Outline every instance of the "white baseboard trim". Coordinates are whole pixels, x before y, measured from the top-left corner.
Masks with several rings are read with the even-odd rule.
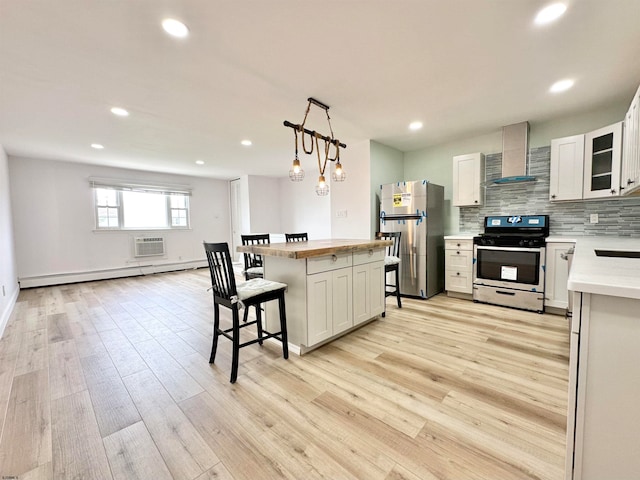
[[[4,331],[14,309],[20,292],[20,288],[16,288],[14,293],[7,304],[5,309],[0,317],[0,340],[5,332]]]
[[[182,270],[208,267],[207,260],[193,260],[193,261],[169,263],[150,264],[131,266],[120,268],[96,270],[91,271],[62,273],[25,277],[19,278],[20,288],[30,288],[82,282],[146,275]]]

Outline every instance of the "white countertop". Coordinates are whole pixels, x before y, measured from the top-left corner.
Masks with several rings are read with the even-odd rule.
[[[598,249],[622,251],[640,251],[640,238],[597,236],[577,237],[576,247],[568,282],[569,290],[581,292],[628,298],[640,299],[640,258],[611,257],[597,256],[594,249]]]
[[[578,236],[577,235],[571,236],[565,236],[551,235],[547,237],[546,238],[546,243],[574,243],[578,240],[577,239],[582,237],[582,235]]]
[[[458,234],[445,235],[444,238],[446,240],[472,240],[475,236],[479,235],[476,233],[456,233]]]

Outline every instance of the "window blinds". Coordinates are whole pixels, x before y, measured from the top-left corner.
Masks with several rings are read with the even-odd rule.
[[[192,192],[191,187],[187,185],[135,182],[124,180],[106,178],[90,177],[89,182],[91,188],[102,188],[123,191],[129,191],[160,194],[171,195],[180,195],[191,196]]]

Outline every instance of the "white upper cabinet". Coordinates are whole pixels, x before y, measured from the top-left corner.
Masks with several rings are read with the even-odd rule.
[[[583,199],[587,199],[620,196],[621,157],[622,143],[622,121],[612,125],[596,130],[585,135],[585,153]]]
[[[583,183],[585,134],[572,136],[551,140],[550,179],[550,191],[549,196],[551,202],[556,201],[579,200],[583,199]]]
[[[452,204],[459,207],[466,206],[479,206],[483,204],[484,188],[482,184],[482,180],[484,172],[485,160],[484,154],[480,153],[473,153],[453,157],[453,195]]]
[[[622,194],[627,195],[633,193],[637,194],[640,193],[640,86],[635,95],[628,111],[625,117],[624,126],[623,144],[622,165],[621,188],[623,188]]]

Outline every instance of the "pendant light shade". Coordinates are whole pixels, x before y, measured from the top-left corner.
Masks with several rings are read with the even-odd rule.
[[[292,167],[289,173],[289,177],[291,181],[298,182],[304,180],[305,173],[301,166],[298,158],[296,157],[293,161]]]
[[[335,169],[332,175],[332,179],[337,182],[341,182],[345,180],[346,179],[346,175],[338,158],[335,168]]]
[[[316,192],[318,196],[327,196],[329,193],[329,185],[326,183],[324,175],[320,175],[318,180],[318,184],[316,186]]]

